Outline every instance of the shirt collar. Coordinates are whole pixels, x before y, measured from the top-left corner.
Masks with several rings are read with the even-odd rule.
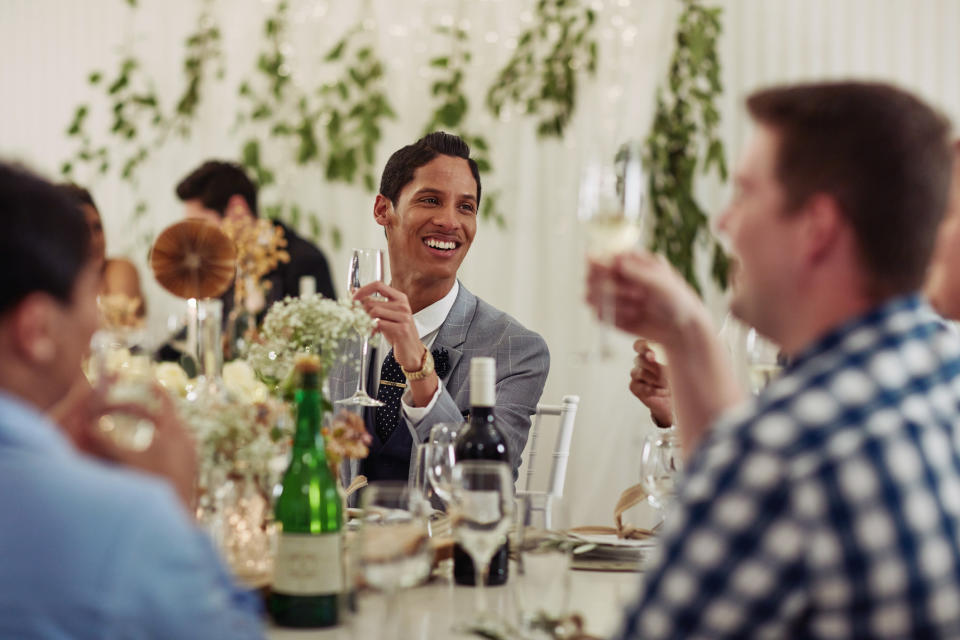
[[[460,288],[458,280],[455,280],[451,290],[442,298],[412,315],[418,331],[418,336],[422,339],[426,336],[435,331],[444,323],[452,308],[456,300]]]
[[[912,329],[918,324],[927,320],[940,320],[927,301],[919,294],[909,294],[889,299],[862,314],[848,320],[817,339],[795,357],[790,359],[787,370],[795,370],[820,355],[836,349],[858,351],[864,349],[855,338],[864,329],[874,332],[876,339],[883,335],[902,334]],[[899,321],[894,318],[904,314],[910,316]]]
[[[0,446],[10,446],[40,451],[48,453],[68,453],[71,447],[59,428],[45,415],[19,398],[0,389]]]

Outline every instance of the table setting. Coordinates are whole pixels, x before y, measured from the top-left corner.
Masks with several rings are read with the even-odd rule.
[[[238,583],[264,594],[269,638],[450,637],[586,640],[615,632],[621,608],[635,593],[655,545],[655,532],[625,524],[622,514],[644,500],[661,509],[669,501],[676,454],[667,433],[645,445],[642,484],[628,489],[617,503],[612,526],[575,526],[560,495],[517,495],[512,470],[505,460],[471,459],[470,437],[497,437],[493,412],[492,359],[473,358],[470,375],[476,389],[490,383],[485,402],[473,403],[473,422],[434,424],[428,441],[416,444],[411,482],[370,482],[358,475],[346,487],[340,469],[345,461],[365,458],[371,438],[362,419],[364,407],[377,405],[364,386],[368,343],[376,337],[375,324],[359,305],[349,300],[336,301],[308,292],[278,301],[258,315],[251,302],[265,299],[257,278],[285,257],[283,237],[250,229],[219,230],[187,220],[160,234],[152,256],[157,282],[185,301],[186,357],[177,362],[152,363],[114,300],[88,367],[95,385],[98,376],[115,386],[146,389],[154,379],[176,400],[178,411],[197,442],[198,454],[196,521],[211,537]],[[357,249],[350,251],[350,291],[384,277],[381,250]],[[124,425],[119,416],[110,416],[101,426],[127,447],[149,447],[150,424]],[[325,380],[330,370],[355,364],[362,374],[352,395],[333,403]],[[220,296],[233,285],[235,309],[224,319]]]

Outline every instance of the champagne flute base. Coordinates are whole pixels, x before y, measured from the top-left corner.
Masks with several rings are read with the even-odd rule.
[[[358,392],[349,397],[335,401],[335,404],[340,405],[376,407],[384,406],[384,403],[370,396],[363,392]]]

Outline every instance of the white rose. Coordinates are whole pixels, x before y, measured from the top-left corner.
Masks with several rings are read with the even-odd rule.
[[[267,398],[267,386],[256,379],[253,369],[245,360],[234,360],[224,365],[222,373],[224,384],[229,394],[241,401],[248,402],[261,402]]]
[[[169,391],[181,397],[185,397],[189,380],[183,369],[177,364],[170,362],[165,362],[155,365],[155,375],[158,381]]]

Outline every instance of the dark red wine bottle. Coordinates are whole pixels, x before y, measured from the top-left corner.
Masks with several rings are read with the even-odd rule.
[[[469,424],[458,434],[455,444],[455,460],[493,460],[509,462],[509,458],[506,440],[497,427],[494,407],[495,403],[495,359],[486,357],[474,357],[470,364],[470,395],[471,407]],[[476,586],[475,569],[471,556],[458,545],[454,546],[454,578],[457,584]],[[506,543],[492,556],[486,584],[491,585],[502,585],[508,580],[508,549]]]

